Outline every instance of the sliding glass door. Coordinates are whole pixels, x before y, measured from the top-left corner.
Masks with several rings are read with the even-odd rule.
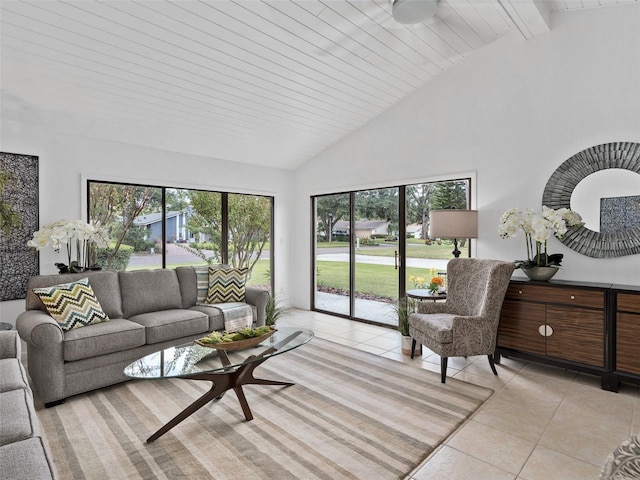
[[[317,309],[346,316],[349,316],[351,311],[350,260],[351,253],[350,242],[350,194],[337,194],[318,197],[315,202],[316,235],[315,250],[315,287],[314,304]]]
[[[396,324],[392,306],[397,301],[401,274],[401,265],[398,239],[404,233],[404,224],[400,220],[400,201],[401,189],[395,187],[322,196],[316,197],[314,202],[315,234],[315,271],[313,308],[319,310],[380,324]]]
[[[355,250],[354,261],[354,306],[353,313],[354,317],[379,323],[396,323],[391,306],[397,302],[400,273],[398,242],[401,226],[399,208],[399,188],[381,189],[361,191],[354,193],[354,207],[355,215],[352,246]]]
[[[431,275],[446,271],[446,265],[452,254],[453,247],[450,240],[430,238],[428,234],[430,210],[454,208],[461,209],[470,208],[470,179],[453,180],[365,190],[317,196],[313,198],[314,238],[314,269],[312,309],[373,323],[397,326],[394,304],[411,289],[424,288]],[[469,256],[469,240],[461,239],[459,246],[463,256]]]

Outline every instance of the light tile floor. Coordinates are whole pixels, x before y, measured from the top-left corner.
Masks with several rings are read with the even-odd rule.
[[[495,393],[472,417],[455,432],[418,468],[407,479],[412,480],[507,480],[575,480],[597,479],[606,457],[619,443],[640,429],[640,395],[636,386],[623,384],[618,394],[601,390],[599,377],[514,359],[503,358],[496,377],[492,374],[486,357],[450,358],[448,376],[493,389]],[[314,312],[294,310],[292,314],[279,320],[278,325],[304,326],[315,331],[315,336],[439,373],[440,357],[425,349],[421,358],[412,359],[401,353],[398,331]]]

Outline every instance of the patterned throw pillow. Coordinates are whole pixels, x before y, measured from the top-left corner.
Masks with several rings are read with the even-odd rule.
[[[75,282],[40,288],[34,288],[33,292],[41,299],[48,312],[59,324],[64,331],[110,320],[103,310],[87,278],[83,278]]]
[[[247,268],[231,268],[219,266],[209,267],[209,286],[206,301],[207,304],[234,302],[244,302],[246,289],[245,287],[246,277],[248,270]]]

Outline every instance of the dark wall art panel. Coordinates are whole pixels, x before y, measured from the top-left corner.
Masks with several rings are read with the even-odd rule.
[[[38,228],[39,196],[38,157],[34,156],[0,152],[0,301],[5,301],[25,298],[28,278],[39,274],[39,255],[34,249],[27,247],[27,243]]]
[[[625,197],[609,197],[601,198],[600,205],[600,231],[603,233],[614,233],[632,228],[636,228],[640,227],[640,196],[627,196]]]

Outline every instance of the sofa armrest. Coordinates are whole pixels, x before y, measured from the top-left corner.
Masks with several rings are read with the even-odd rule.
[[[64,335],[61,328],[55,320],[45,312],[38,310],[28,310],[18,315],[16,325],[20,337],[26,342],[28,358],[27,366],[29,374],[41,398],[46,405],[55,403],[65,398],[66,375],[64,371],[63,344]]]
[[[0,359],[16,358],[20,359],[21,351],[21,345],[16,330],[11,330],[9,331],[0,331]]]
[[[16,321],[16,325],[19,335],[27,344],[42,348],[56,344],[62,344],[63,340],[63,331],[56,321],[48,314],[39,310],[29,310],[19,314]]]
[[[266,311],[266,307],[270,297],[269,292],[261,288],[253,287],[246,287],[245,298],[246,303],[255,306],[256,310],[256,326],[261,326],[265,325]]]

